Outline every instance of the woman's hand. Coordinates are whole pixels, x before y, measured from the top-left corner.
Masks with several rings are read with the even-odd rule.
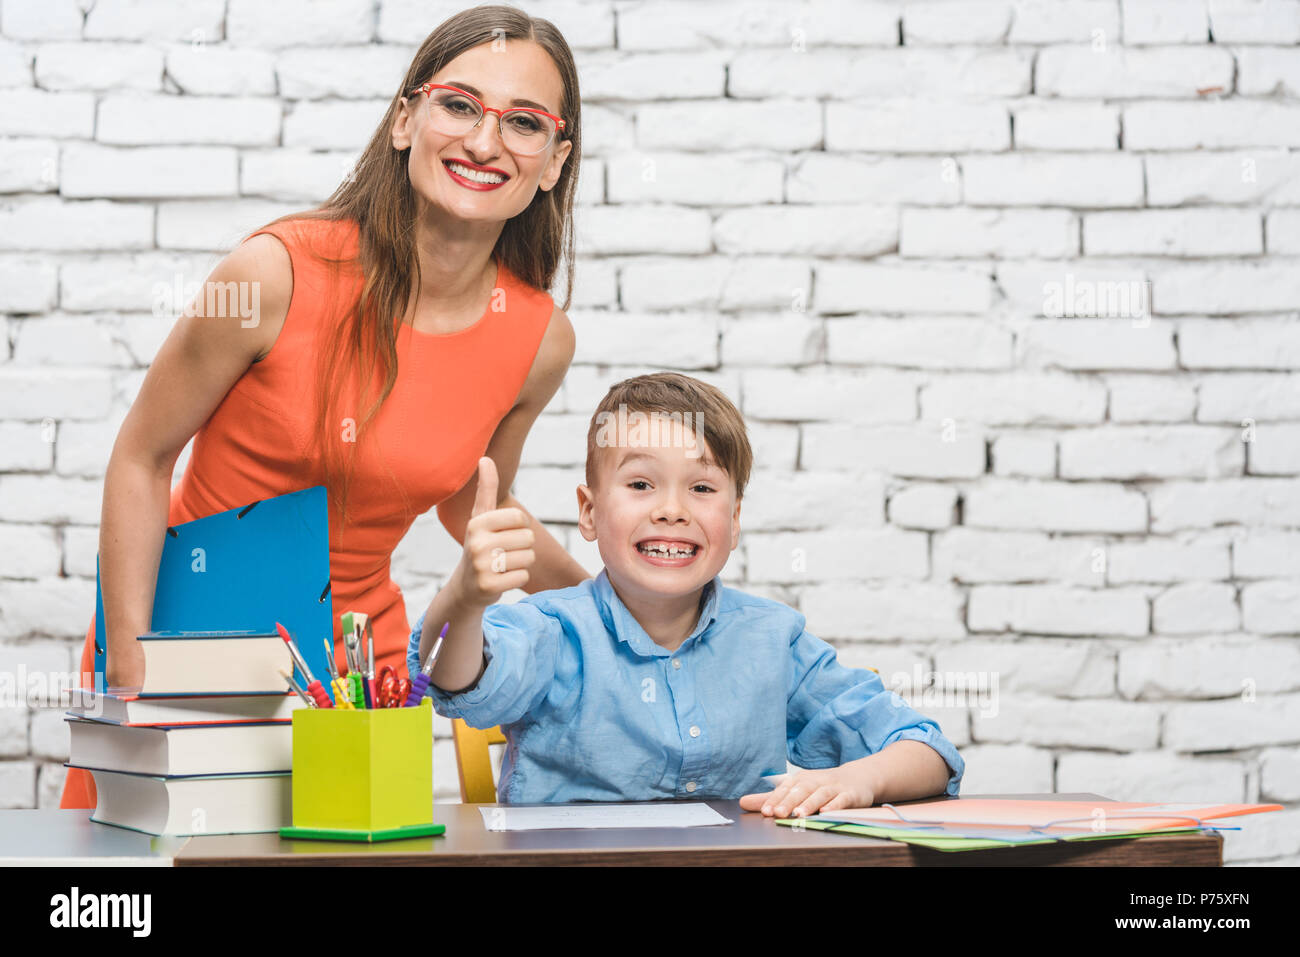
[[[137,640],[127,640],[115,646],[112,654],[108,656],[105,671],[105,680],[109,688],[138,688],[142,686],[145,674],[145,661],[142,648]],[[101,639],[96,635],[96,641]]]
[[[835,768],[820,770],[802,770],[786,775],[772,792],[743,795],[740,800],[741,809],[748,811],[761,811],[764,816],[785,818],[806,816],[820,812],[848,808],[870,807],[875,801],[876,789],[870,770],[854,761]]]
[[[512,588],[522,588],[529,580],[529,569],[534,563],[534,533],[524,512],[516,507],[497,508],[498,476],[494,461],[485,455],[478,461],[478,485],[471,515],[466,527],[462,559],[455,573],[459,579],[458,598],[466,605],[482,609],[496,602],[504,592]]]

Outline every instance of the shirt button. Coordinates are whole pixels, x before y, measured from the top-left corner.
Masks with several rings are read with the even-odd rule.
[[[685,784],[685,789],[689,792],[693,792],[696,788],[696,782],[692,781]]]
[[[689,730],[690,737],[698,737],[700,734],[700,730],[698,726],[691,726]]]
[[[673,657],[672,662],[674,669],[679,670],[681,667],[681,663],[679,659]]]

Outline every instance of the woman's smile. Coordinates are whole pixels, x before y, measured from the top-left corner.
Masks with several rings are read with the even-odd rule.
[[[494,190],[509,180],[509,176],[492,168],[477,168],[457,160],[444,160],[443,164],[450,176],[458,185],[477,190]]]

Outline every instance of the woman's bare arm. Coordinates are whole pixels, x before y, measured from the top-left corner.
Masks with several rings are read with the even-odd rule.
[[[257,283],[259,312],[251,318],[205,315],[206,295],[201,291],[187,313],[179,317],[153,361],[115,441],[105,475],[100,532],[99,556],[106,636],[108,653],[106,679],[111,687],[137,687],[143,679],[143,659],[135,637],[149,628],[168,514],[172,474],[179,454],[248,367],[271,350],[287,313],[292,290],[292,268],[288,252],[277,238],[265,233],[247,240],[222,260],[207,279],[211,283]]]

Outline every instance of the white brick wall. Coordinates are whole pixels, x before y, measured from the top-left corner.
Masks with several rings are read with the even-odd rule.
[[[757,457],[728,582],[795,604],[850,663],[999,677],[995,710],[971,702],[931,708],[968,758],[967,791],[1092,791],[1122,800],[1275,800],[1300,809],[1300,215],[1300,0],[649,0],[540,0],[524,7],[563,29],[580,65],[585,122],[575,298],[576,364],[527,443],[515,491],[593,571],[599,556],[573,526],[587,420],[611,381],[656,368],[682,369],[723,387],[745,411]],[[353,165],[423,35],[463,4],[409,0],[5,0],[0,6],[0,665],[69,668],[91,612],[102,475],[118,427],[167,328],[145,305],[152,282],[204,275],[244,230],[326,197]],[[67,732],[53,715],[12,707],[0,713],[0,807],[57,803]],[[457,549],[431,512],[419,519],[393,558],[413,616],[455,564]],[[1230,861],[1281,860],[1298,852],[1281,815],[1226,837]],[[455,774],[444,721],[436,754],[439,799],[453,798]],[[1097,304],[1115,289],[1142,294],[1118,314]]]

